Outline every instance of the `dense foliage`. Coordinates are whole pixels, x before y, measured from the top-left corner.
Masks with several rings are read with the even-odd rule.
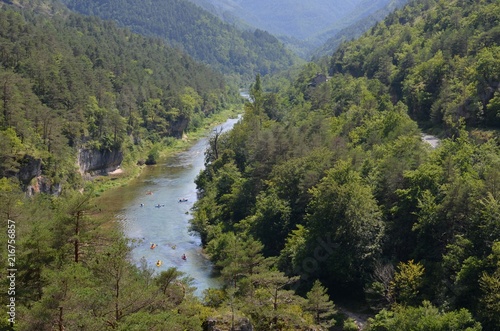
[[[157,275],[153,267],[144,262],[138,267],[130,264],[129,257],[130,246],[141,244],[126,242],[119,233],[110,231],[108,222],[101,213],[102,206],[95,206],[92,190],[86,190],[83,194],[66,192],[60,198],[39,195],[28,201],[5,179],[0,179],[0,188],[2,224],[6,228],[6,218],[15,221],[16,245],[15,314],[15,328],[10,328],[5,317],[0,320],[0,329],[5,330],[159,330],[201,330],[203,308],[194,295],[189,278],[172,268]],[[6,253],[0,256],[2,266],[6,266]],[[6,236],[1,236],[2,247],[7,247]],[[2,304],[2,315],[6,316],[7,305]],[[5,276],[1,286],[8,286]],[[5,292],[1,299],[6,298]]]
[[[498,331],[499,265],[500,230],[499,213],[500,148],[493,134],[468,131],[471,125],[497,127],[496,99],[498,92],[498,43],[495,38],[500,4],[496,1],[421,1],[398,11],[358,41],[344,44],[331,60],[331,78],[319,74],[321,68],[313,64],[306,65],[291,83],[282,77],[268,84],[265,91],[258,76],[252,90],[253,104],[247,104],[243,122],[227,134],[214,138],[206,159],[207,167],[198,177],[197,184],[203,196],[196,204],[192,227],[201,233],[212,257],[220,262],[221,234],[230,233],[249,237],[262,243],[265,256],[277,258],[277,267],[290,277],[300,277],[291,288],[306,292],[316,278],[327,286],[334,298],[358,296],[376,311],[385,308],[367,327],[371,330],[477,330],[482,329]],[[448,135],[435,150],[421,140],[421,133],[412,117],[445,128]]]
[[[147,39],[117,27],[114,23],[72,14],[48,16],[35,14],[31,11],[16,11],[5,5],[0,10],[0,144],[0,176],[14,176],[31,158],[42,159],[43,172],[57,182],[65,181],[75,174],[76,148],[129,150],[146,149],[168,137],[179,137],[186,129],[200,124],[202,118],[222,107],[227,99],[226,87],[221,75],[198,63],[182,52],[166,46],[159,40]]]
[[[241,78],[245,81],[252,80],[256,73],[267,74],[282,70],[294,64],[297,60],[275,37],[262,30],[248,31],[240,31],[233,26],[222,22],[219,18],[205,11],[186,0],[150,1],[118,0],[80,1],[64,0],[68,7],[81,13],[116,20],[120,25],[129,27],[135,32],[145,35],[166,39],[169,43],[182,49],[196,59],[211,65],[215,69],[234,78]]]
[[[460,118],[464,118],[469,125],[498,128],[500,124],[499,109],[499,53],[500,32],[498,22],[500,18],[498,1],[442,1],[427,0],[414,1],[408,6],[389,15],[384,22],[372,28],[370,32],[354,42],[343,44],[331,60],[330,73],[344,73],[359,77],[364,76],[377,79],[390,88],[390,93],[393,103],[401,100],[406,103],[413,118],[450,129],[456,125]]]
[[[189,0],[220,17],[225,21],[243,28],[254,27],[267,31],[276,36],[295,52],[304,58],[309,59],[314,50],[315,56],[331,55],[342,40],[350,40],[361,35],[377,22],[381,20],[396,8],[406,3],[408,0],[374,0],[370,1],[358,0],[310,0],[306,2],[301,0],[276,0],[272,1],[264,0],[245,1],[231,0]]]
[[[196,179],[201,198],[195,205],[192,229],[199,232],[208,253],[219,270],[224,287],[206,291],[202,300],[195,297],[189,279],[174,269],[158,274],[145,261],[139,266],[131,265],[128,258],[132,244],[111,231],[91,187],[85,187],[79,192],[63,191],[61,198],[42,194],[27,199],[14,179],[0,178],[0,212],[5,228],[8,218],[16,221],[16,330],[164,330],[243,329],[251,324],[255,330],[327,330],[343,323],[344,330],[357,329],[352,319],[342,321],[331,299],[349,299],[368,305],[377,314],[368,321],[367,330],[500,330],[500,147],[494,134],[469,130],[472,126],[497,128],[499,67],[497,25],[500,8],[498,1],[472,0],[441,1],[423,0],[398,11],[359,40],[345,44],[331,57],[329,78],[317,64],[309,63],[291,77],[281,76],[269,81],[257,74],[242,121],[229,133],[215,132],[206,155],[206,167]],[[178,134],[204,116],[222,106],[226,96],[222,78],[179,51],[167,47],[160,41],[143,38],[96,19],[72,15],[50,17],[2,7],[0,11],[1,177],[12,177],[22,165],[40,157],[45,171],[58,180],[76,183],[74,159],[76,147],[136,149]],[[422,141],[420,128],[412,118],[444,128],[447,135],[436,149]],[[0,255],[0,265],[6,266],[7,254]],[[0,243],[5,248],[8,236],[1,236]],[[0,328],[10,330],[4,318]]]
[[[331,56],[343,42],[359,38],[363,34],[370,29],[376,24],[384,19],[391,13],[397,9],[403,7],[409,0],[390,0],[384,7],[370,13],[370,14],[356,20],[349,20],[350,24],[346,27],[342,27],[340,30],[330,31],[330,33],[324,33],[321,35],[322,39],[328,38],[327,40],[313,50],[308,53],[314,58],[318,58],[324,56]]]
[[[262,245],[251,239],[238,237],[232,250],[220,249],[220,255],[228,267],[224,273],[228,286],[233,285],[236,291],[208,291],[203,303],[195,297],[189,279],[173,268],[158,274],[145,261],[139,266],[131,265],[129,254],[131,247],[145,243],[128,241],[110,229],[104,206],[98,204],[92,187],[82,186],[75,163],[78,148],[101,150],[123,149],[133,158],[134,151],[141,148],[155,150],[155,146],[199,123],[202,117],[223,107],[228,94],[221,76],[194,61],[184,53],[167,47],[159,40],[147,39],[118,28],[112,23],[70,14],[58,7],[39,15],[27,8],[44,8],[52,2],[24,2],[25,10],[16,10],[2,3],[0,10],[1,84],[1,145],[0,213],[4,228],[15,229],[16,274],[15,289],[15,326],[9,326],[5,317],[0,322],[2,330],[201,330],[208,317],[215,317],[221,322],[231,325],[244,324],[249,318],[261,330],[282,328],[291,323],[307,329],[333,324],[334,306],[319,281],[307,296],[302,297],[285,288],[293,281],[282,273],[266,268],[274,263],[261,255]],[[42,162],[42,173],[65,187],[59,196],[39,194],[28,198],[18,185],[23,178],[20,171],[29,162]],[[0,245],[5,248],[13,230],[9,230],[9,236],[0,237]],[[7,266],[7,254],[1,254],[0,265]],[[250,295],[244,302],[234,297],[243,293]],[[1,305],[4,317],[9,307]],[[1,283],[8,288],[9,278]]]
[[[356,294],[360,298],[366,297],[373,309],[403,306],[418,306],[425,299],[446,310],[467,309],[489,330],[495,330],[497,309],[499,260],[498,185],[500,178],[500,149],[494,140],[481,144],[471,139],[465,129],[458,129],[456,134],[434,150],[421,140],[419,130],[402,103],[391,104],[387,89],[379,81],[338,75],[316,87],[308,86],[309,79],[297,81],[285,94],[254,93],[255,103],[247,106],[243,121],[229,133],[218,138],[207,155],[207,168],[196,181],[204,197],[196,203],[193,229],[201,232],[209,254],[227,271],[222,248],[228,249],[224,233],[236,233],[262,242],[264,255],[278,257],[277,266],[289,276],[298,276],[294,286],[299,292],[308,288],[312,280],[319,279],[339,298]],[[455,316],[465,326],[477,325],[465,310]],[[413,312],[401,309],[397,318],[403,319]],[[315,69],[308,73],[302,77],[314,77]],[[299,92],[305,87],[306,97]]]

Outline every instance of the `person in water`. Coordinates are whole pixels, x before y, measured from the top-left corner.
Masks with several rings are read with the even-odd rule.
[[[183,260],[187,260],[187,258],[185,254],[183,254],[182,257]]]
[[[157,245],[154,243],[152,243],[150,249],[154,249]]]
[[[156,263],[157,268],[158,267],[162,265],[162,261],[160,260],[159,259]]]

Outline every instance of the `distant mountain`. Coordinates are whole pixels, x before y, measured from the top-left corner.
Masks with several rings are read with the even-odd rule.
[[[208,3],[217,9],[221,13],[227,12],[242,19],[242,20],[276,35],[293,36],[301,40],[308,39],[316,35],[320,32],[330,29],[336,22],[349,15],[355,10],[360,0],[344,0],[340,1],[336,0],[311,0],[307,1],[299,0],[276,0],[272,1],[266,0],[194,0],[192,1],[204,6]],[[374,3],[382,3],[386,0],[375,0]]]
[[[67,13],[67,7],[57,0],[0,0],[0,8],[4,6],[11,6],[14,8],[26,10],[30,11],[34,13],[49,15],[50,16]]]
[[[270,34],[261,30],[245,31],[240,30],[230,24],[224,22],[214,15],[186,0],[150,0],[146,1],[128,0],[90,0],[86,1],[70,0],[62,0],[70,9],[84,14],[98,16],[105,19],[111,19],[117,21],[120,25],[129,27],[135,32],[145,35],[154,36],[165,39],[171,44],[179,47],[195,58],[208,64],[227,75],[246,80],[253,79],[257,73],[262,74],[272,73],[290,66],[297,62],[298,58],[289,51],[285,47],[279,40]]]
[[[394,3],[401,4],[408,0],[313,0],[306,1],[300,0],[190,0],[217,15],[226,21],[241,26],[250,25],[267,31],[275,35],[303,57],[310,55],[313,50],[319,47],[329,39],[333,37],[342,39],[343,34],[338,33],[347,32],[345,38],[350,39],[354,36],[349,31],[356,30],[364,31],[376,22],[384,18],[381,14],[386,13],[395,8]],[[352,27],[353,22],[356,27]]]
[[[386,6],[363,18],[355,22],[353,22],[347,27],[339,31],[334,30],[323,33],[320,37],[330,36],[324,44],[310,54],[314,57],[319,57],[332,54],[339,46],[342,42],[355,39],[359,37],[378,22],[382,20],[393,11],[405,5],[409,0],[391,0]]]

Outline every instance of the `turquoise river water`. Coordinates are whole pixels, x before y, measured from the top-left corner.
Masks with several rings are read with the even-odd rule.
[[[202,253],[201,240],[197,234],[189,231],[190,210],[197,198],[196,186],[194,180],[204,166],[204,154],[208,144],[208,137],[200,140],[188,150],[169,158],[162,163],[146,168],[139,177],[125,186],[116,189],[106,195],[105,200],[108,204],[120,199],[122,208],[115,212],[116,218],[122,228],[124,235],[129,238],[137,241],[132,250],[132,259],[134,263],[139,264],[141,259],[145,259],[149,265],[159,272],[173,266],[193,278],[193,285],[197,288],[196,293],[200,296],[205,288],[219,286],[219,280],[213,275],[212,264]],[[216,127],[217,130],[229,131],[239,119],[230,119],[223,124]],[[162,261],[161,267],[155,266],[158,260]],[[151,250],[151,244],[156,244],[155,248]],[[180,203],[180,199],[188,199]],[[186,259],[181,258],[185,253]]]

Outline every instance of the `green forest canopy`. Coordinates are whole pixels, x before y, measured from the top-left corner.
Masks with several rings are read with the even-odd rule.
[[[143,37],[117,27],[114,23],[74,14],[56,15],[52,17],[35,14],[27,10],[21,12],[4,5],[0,10],[0,82],[3,87],[0,91],[1,164],[0,169],[1,176],[11,176],[17,173],[26,155],[43,160],[43,172],[57,182],[69,180],[75,172],[76,148],[86,148],[98,150],[111,149],[147,150],[151,144],[157,143],[168,137],[179,137],[188,128],[198,125],[203,117],[221,109],[228,100],[228,92],[222,75],[195,61],[185,53],[167,46],[162,41]]]
[[[122,26],[129,27],[134,32],[163,39],[172,45],[181,48],[192,57],[209,65],[239,83],[250,83],[257,73],[262,75],[274,73],[287,68],[297,63],[298,58],[285,49],[284,45],[273,36],[267,32],[257,29],[253,31],[241,31],[231,25],[224,23],[217,17],[186,0],[169,0],[139,1],[131,0],[81,1],[63,0],[69,8],[84,14],[98,16],[102,18],[115,20]]]
[[[498,41],[495,35],[500,17],[500,4],[496,1],[416,1],[392,14],[359,40],[342,45],[330,60],[329,79],[322,84],[319,65],[307,64],[291,82],[283,77],[263,85],[258,78],[252,90],[253,104],[247,104],[243,122],[218,140],[207,155],[207,167],[196,180],[203,197],[196,204],[192,228],[200,232],[214,261],[225,260],[220,248],[228,245],[220,233],[252,238],[263,244],[264,256],[278,258],[277,267],[291,277],[301,277],[296,288],[305,290],[318,278],[337,298],[350,297],[355,293],[377,311],[384,308],[367,329],[386,330],[408,329],[413,321],[419,330],[450,330],[454,321],[462,326],[457,329],[480,329],[474,319],[479,320],[485,330],[497,330],[500,269],[498,250],[500,239],[498,211],[500,154],[497,138],[498,117],[495,105],[498,92]],[[435,150],[421,141],[421,132],[414,119],[430,127],[440,128],[446,138]],[[428,324],[418,316],[433,315]]]
[[[492,1],[417,1],[390,16],[359,41],[345,44],[331,59],[329,79],[318,75],[322,68],[313,63],[303,66],[294,78],[279,77],[272,81],[257,75],[242,122],[230,132],[213,139],[206,155],[206,168],[196,180],[202,198],[196,203],[192,228],[200,233],[207,250],[221,274],[225,287],[207,291],[202,300],[193,296],[188,279],[173,269],[157,275],[144,263],[136,268],[127,261],[128,242],[112,235],[102,224],[90,190],[79,193],[66,192],[60,199],[41,194],[27,201],[18,187],[4,177],[0,181],[0,213],[15,220],[18,233],[18,330],[50,330],[57,328],[92,330],[200,330],[212,322],[224,328],[251,324],[258,330],[325,329],[342,321],[331,299],[354,298],[379,313],[368,321],[367,330],[498,330],[500,283],[500,151],[494,131],[471,134],[468,128],[496,129],[495,112],[498,66],[496,28],[500,13],[500,3]],[[111,36],[122,35],[137,43],[137,53],[144,49],[164,60],[156,51],[165,47],[161,42],[139,37],[98,20],[70,15],[67,20],[84,29],[68,38],[56,37],[73,31],[64,21],[2,9],[1,47],[13,47],[2,53],[2,75],[16,82],[8,100],[2,128],[5,160],[16,162],[13,152],[29,148],[34,152],[58,158],[89,131],[92,145],[103,146],[115,137],[88,116],[116,108],[123,104],[132,106],[128,111],[137,112],[137,128],[125,121],[122,146],[135,134],[144,140],[163,139],[148,131],[145,115],[175,108],[178,93],[202,97],[204,88],[215,86],[214,110],[223,103],[216,74],[211,84],[189,85],[180,79],[170,90],[155,79],[158,68],[140,57],[125,61],[121,71],[112,71],[108,65],[122,62],[112,54],[127,54],[128,48],[120,49]],[[91,76],[65,76],[72,66],[62,66],[74,51],[59,40],[85,40],[86,33],[103,39],[113,51],[100,50],[97,42],[81,64]],[[65,124],[75,105],[83,107],[72,128],[85,128],[83,135],[54,129],[46,131],[50,149],[39,148],[43,133],[43,120],[24,116],[35,106],[52,115],[49,125]],[[127,87],[130,75],[150,88],[137,94],[148,98],[119,103],[108,95],[120,97],[114,86]],[[435,150],[421,141],[420,130],[413,118],[442,129],[446,137]],[[70,77],[83,77],[93,84],[81,84],[87,93],[81,102]],[[37,73],[35,63],[44,63],[40,82],[24,73]],[[92,76],[96,75],[108,85],[102,88]],[[188,57],[172,50],[179,60],[190,61]],[[37,62],[29,57],[33,53],[42,57]],[[165,136],[172,133],[166,120]],[[62,159],[50,169],[59,169]],[[193,114],[204,110],[194,107]]]
[[[457,125],[460,119],[464,119],[468,125],[490,128],[498,128],[500,124],[499,92],[500,72],[498,65],[500,59],[499,44],[500,40],[498,1],[414,1],[408,6],[391,14],[381,23],[372,28],[370,32],[353,42],[343,44],[331,59],[330,74],[343,73],[358,77],[375,78],[390,88],[390,95],[393,102],[404,101],[413,119],[435,126],[441,126],[448,130]]]

